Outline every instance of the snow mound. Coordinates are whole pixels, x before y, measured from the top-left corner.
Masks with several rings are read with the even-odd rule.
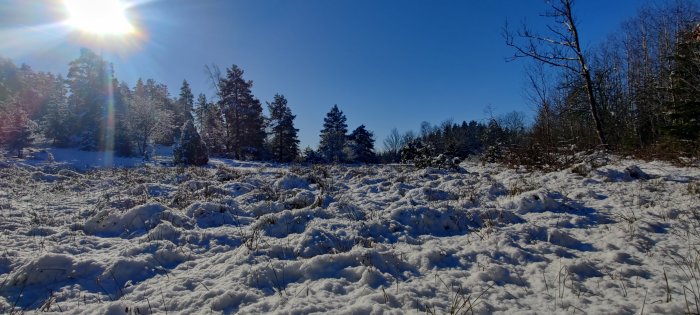
[[[275,182],[275,186],[280,189],[287,190],[296,188],[303,189],[309,189],[309,183],[306,179],[294,174],[288,174]]]
[[[100,267],[95,261],[81,261],[70,255],[58,254],[49,253],[41,256],[20,267],[15,272],[11,274],[11,285],[16,287],[37,285],[35,286],[46,286],[60,282],[64,282],[72,279],[81,278],[88,274],[100,272]]]
[[[207,228],[216,227],[224,225],[237,225],[238,223],[236,219],[236,210],[226,205],[210,202],[195,202],[188,207],[185,211],[186,216],[194,220],[199,228]]]
[[[250,192],[254,189],[254,186],[250,184],[244,183],[234,182],[232,183],[227,183],[221,186],[220,187],[225,191],[227,196],[237,197],[246,194]]]
[[[290,209],[299,209],[307,207],[312,205],[316,200],[316,195],[310,191],[305,190],[301,190],[289,198],[284,201],[286,207]]]
[[[64,181],[69,179],[71,178],[62,175],[48,174],[43,172],[37,171],[32,174],[32,179],[39,181],[49,182],[53,182]]]
[[[103,236],[110,236],[129,235],[149,230],[157,225],[162,221],[168,221],[177,226],[184,226],[188,225],[188,220],[184,217],[173,212],[163,205],[159,203],[150,203],[134,207],[124,212],[110,209],[99,212],[84,224],[84,231],[88,234]]]
[[[429,235],[440,236],[462,234],[467,232],[469,228],[469,221],[466,212],[461,212],[450,209],[436,209],[425,207],[401,207],[391,211],[389,218],[398,222],[403,225],[405,230],[414,235]]]
[[[545,189],[539,189],[531,192],[526,192],[512,198],[503,205],[506,209],[510,209],[519,214],[524,214],[532,212],[559,211],[567,206],[559,201],[564,197],[559,193],[549,191]]]

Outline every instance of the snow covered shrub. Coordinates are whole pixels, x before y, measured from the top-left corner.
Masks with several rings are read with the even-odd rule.
[[[692,181],[688,183],[688,188],[687,186],[688,192],[689,194],[698,196],[699,198],[700,196],[700,182],[696,181]]]
[[[402,163],[412,163],[419,168],[424,168],[431,167],[445,169],[458,169],[461,160],[446,153],[437,153],[434,147],[430,144],[424,144],[420,141],[411,141],[401,151],[401,155]]]
[[[204,165],[208,163],[207,147],[206,146],[197,132],[194,125],[190,119],[181,127],[181,135],[173,150],[174,158],[174,163],[180,165]]]

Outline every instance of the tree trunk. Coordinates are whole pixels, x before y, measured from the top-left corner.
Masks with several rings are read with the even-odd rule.
[[[585,61],[585,58],[581,49],[578,31],[574,20],[570,0],[564,0],[565,9],[565,13],[567,21],[567,25],[570,31],[574,41],[574,47],[581,70],[581,75],[584,77],[591,114],[594,121],[597,136],[601,145],[606,149],[608,145],[602,125],[602,123],[598,113],[598,105],[594,93],[593,85],[590,71]]]

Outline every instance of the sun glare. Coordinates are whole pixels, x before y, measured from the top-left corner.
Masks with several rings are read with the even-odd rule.
[[[68,23],[73,27],[81,31],[101,35],[118,35],[130,33],[135,31],[134,27],[127,18],[126,11],[126,5],[119,0],[63,0],[68,14]]]

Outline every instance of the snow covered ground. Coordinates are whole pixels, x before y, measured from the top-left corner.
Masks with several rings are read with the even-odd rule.
[[[148,164],[135,167],[77,172],[54,156],[55,162],[0,160],[0,313],[31,311],[65,312],[75,314],[167,314],[269,313],[292,314],[326,313],[345,314],[539,314],[543,313],[638,314],[698,312],[700,247],[700,169],[675,167],[664,163],[600,158],[569,170],[547,173],[520,172],[495,165],[464,163],[462,172],[394,166],[350,167],[346,166],[286,167],[214,159],[210,168],[177,168]]]

